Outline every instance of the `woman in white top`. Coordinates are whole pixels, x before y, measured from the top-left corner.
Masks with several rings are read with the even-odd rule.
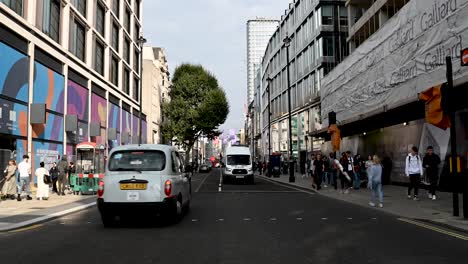
[[[45,183],[44,182],[44,177],[45,175],[49,175],[49,171],[44,168],[44,162],[40,162],[40,166],[37,170],[36,168],[35,174],[37,178],[37,184],[38,188],[37,189],[36,198],[39,200],[47,200],[49,196],[49,185]]]

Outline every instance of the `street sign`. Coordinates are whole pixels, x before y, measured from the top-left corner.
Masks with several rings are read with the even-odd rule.
[[[466,48],[461,51],[461,65],[464,66],[468,66],[468,48]]]

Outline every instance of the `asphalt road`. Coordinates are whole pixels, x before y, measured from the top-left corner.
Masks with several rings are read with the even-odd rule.
[[[224,185],[219,193],[219,171],[214,170],[209,174],[195,175],[193,179],[194,196],[191,210],[180,223],[168,226],[161,225],[155,226],[142,225],[143,218],[116,228],[104,229],[96,207],[46,223],[31,229],[18,232],[0,234],[0,258],[3,263],[175,263],[364,263],[464,263],[468,261],[468,241],[399,221],[397,217],[364,207],[357,206],[257,179],[255,185],[235,184]]]

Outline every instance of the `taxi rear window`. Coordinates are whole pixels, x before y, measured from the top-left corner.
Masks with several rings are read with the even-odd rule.
[[[164,170],[166,162],[166,158],[164,152],[155,150],[141,150],[133,151],[129,150],[127,151],[119,151],[113,153],[109,160],[109,165],[108,169],[111,171],[160,171]]]

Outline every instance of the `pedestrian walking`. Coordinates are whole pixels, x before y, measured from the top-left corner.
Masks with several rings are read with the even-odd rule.
[[[58,195],[57,183],[59,175],[59,172],[57,167],[57,163],[55,162],[54,161],[50,170],[49,169],[49,174],[52,180],[52,192],[57,193]]]
[[[337,176],[338,171],[335,164],[335,155],[334,153],[330,153],[329,156],[329,161],[328,159],[329,164],[328,169],[329,167],[329,172],[330,184],[335,188],[333,189],[337,190],[338,182]]]
[[[330,179],[331,177],[329,173],[329,168],[330,164],[328,159],[326,155],[322,157],[323,162],[324,166],[324,169],[322,179],[322,183],[324,183],[324,186],[325,188],[329,186],[327,185],[331,185],[331,181]]]
[[[1,191],[2,195],[2,199],[11,199],[11,200],[15,199],[15,197],[17,193],[16,178],[16,174],[17,168],[16,162],[14,159],[10,159],[7,166],[4,171],[4,184]]]
[[[315,182],[317,190],[320,190],[321,188],[322,179],[324,170],[324,162],[320,153],[318,153],[314,162],[314,169],[315,169],[313,178]]]
[[[348,187],[351,186],[352,179],[349,175],[345,169],[346,168],[342,165],[345,164],[346,166],[347,160],[346,153],[342,153],[342,155],[339,161],[336,158],[334,161],[334,166],[337,170],[337,172],[339,175],[340,182],[340,186],[341,188],[340,193],[348,194],[349,192]]]
[[[66,155],[63,155],[61,160],[58,165],[58,173],[59,171],[58,180],[58,194],[64,196],[65,194],[65,185],[66,185],[68,181],[67,178],[68,164]]]
[[[71,186],[72,186],[71,182],[71,178],[72,174],[76,173],[76,168],[74,164],[74,162],[70,162],[69,164],[68,171],[68,189],[71,193]]]
[[[43,167],[45,166],[44,162],[40,162],[40,166],[35,172],[37,187],[36,199],[39,200],[48,200],[49,196],[49,171]]]
[[[27,196],[27,200],[32,200],[30,187],[31,177],[31,165],[29,162],[29,156],[27,155],[23,155],[23,161],[18,164],[19,177],[18,190],[17,197],[17,201],[21,201],[22,200],[21,195],[23,191],[23,188]]]
[[[349,175],[350,179],[350,185],[348,188],[348,189],[352,189],[356,180],[356,178],[354,170],[354,160],[352,156],[350,151],[346,151],[342,157],[342,158],[341,162],[345,172]]]
[[[361,183],[361,164],[362,162],[360,154],[356,154],[354,157],[353,162],[353,166],[355,177],[354,185],[354,189],[360,189]]]
[[[419,186],[420,184],[422,171],[423,171],[421,158],[420,158],[418,153],[418,149],[415,145],[411,149],[411,150],[406,159],[405,173],[408,178],[409,176],[410,184],[408,188],[408,199],[411,199],[411,192],[414,188],[414,195],[413,200],[419,200],[418,196]]]
[[[438,182],[439,170],[438,166],[441,162],[440,157],[436,154],[434,153],[433,148],[432,146],[428,146],[426,154],[423,159],[423,167],[425,168],[427,177],[428,177],[430,183],[429,194],[429,198],[433,200],[436,200],[436,190]]]
[[[379,203],[379,207],[382,208],[383,206],[383,202],[382,181],[382,168],[380,160],[378,156],[374,154],[373,158],[373,162],[370,166],[368,172],[369,172],[368,177],[369,181],[368,182],[368,187],[370,188],[371,192],[371,200],[368,205],[375,207],[375,203],[376,195],[378,196]]]

